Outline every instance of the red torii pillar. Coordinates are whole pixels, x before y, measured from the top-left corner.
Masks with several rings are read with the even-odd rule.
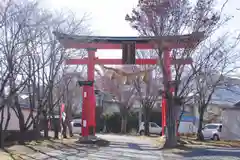
[[[170,68],[171,64],[188,64],[192,63],[192,58],[184,59],[171,59],[170,54],[171,48],[183,48],[190,47],[199,41],[202,37],[202,33],[195,33],[199,36],[196,40],[196,35],[171,36],[161,37],[105,37],[83,36],[69,35],[61,33],[54,32],[55,35],[61,43],[65,48],[88,49],[88,58],[80,59],[67,59],[65,64],[72,65],[87,64],[88,68],[88,80],[93,82],[94,78],[94,64],[101,64],[110,65],[112,64],[119,65],[123,64],[121,59],[99,59],[95,57],[95,52],[99,49],[120,49],[122,48],[121,44],[124,42],[136,42],[135,49],[153,49],[158,47],[159,39],[161,39],[160,43],[165,42],[163,48],[168,48],[164,52],[164,64],[167,71],[167,79],[171,82],[171,70]],[[95,133],[95,128],[96,124],[95,119],[95,110],[96,104],[94,90],[94,86],[84,86],[85,90],[83,101],[83,118],[87,119],[82,119],[83,125],[86,120],[86,127],[82,129],[92,132],[89,134],[94,135]],[[164,97],[162,99],[162,121],[163,135],[164,133],[164,128],[166,125],[166,101]],[[158,59],[136,59],[136,64],[140,65],[143,64],[152,64],[154,65],[158,63]],[[83,131],[83,136],[88,136],[87,131]],[[194,37],[195,39],[191,39]]]
[[[88,116],[87,118],[88,111],[87,109],[89,108],[83,106],[88,106],[87,101],[88,103],[87,90],[87,86],[81,86],[83,87],[82,92],[82,118],[81,116],[82,121],[82,125],[81,129],[82,129],[81,133],[83,137],[87,137],[85,136],[89,135],[89,130],[88,132],[89,128],[88,130],[87,120]]]

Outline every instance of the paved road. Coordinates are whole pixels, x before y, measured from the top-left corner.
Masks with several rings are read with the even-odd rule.
[[[170,153],[166,153],[164,150],[162,154],[164,160],[176,160],[177,157],[177,159],[188,160],[240,160],[240,149],[238,148],[222,148],[210,147],[202,148],[204,147],[199,148],[193,147],[193,148],[187,151],[182,151],[184,152],[176,154]]]
[[[78,159],[85,160],[129,160],[144,160],[148,159],[155,160],[161,160],[161,152],[156,148],[152,147],[152,145],[151,141],[145,139],[141,139],[138,137],[127,136],[109,135],[99,135],[99,137],[109,140],[111,142],[110,146],[107,147],[95,148],[89,146],[87,147],[80,146],[76,146],[76,148],[58,150],[50,152],[46,154],[40,154],[32,155],[31,159],[32,158],[33,158],[37,160],[58,160],[56,159],[63,160],[80,160]]]
[[[145,159],[158,160],[208,160],[240,160],[240,149],[214,148],[216,149],[210,148],[194,148],[190,151],[184,151],[178,154],[174,154],[168,151],[162,151],[158,149],[152,145],[152,141],[146,139],[142,139],[138,137],[127,136],[111,135],[99,135],[100,137],[111,141],[110,146],[106,147],[97,148],[82,146],[77,146],[73,148],[64,149],[58,150],[45,154],[46,155],[41,154],[31,155],[37,160],[77,160],[81,159],[82,160],[147,160]]]

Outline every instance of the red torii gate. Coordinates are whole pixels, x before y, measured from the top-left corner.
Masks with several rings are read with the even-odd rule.
[[[57,32],[53,32],[61,44],[66,48],[87,49],[88,53],[88,58],[78,59],[67,59],[66,62],[67,65],[72,65],[87,64],[88,70],[88,81],[94,81],[94,64],[103,64],[108,65],[115,64],[124,64],[122,59],[99,59],[95,56],[95,52],[99,49],[122,49],[122,43],[130,43],[135,42],[135,49],[157,49],[160,43],[162,48],[164,48],[163,58],[164,64],[167,74],[167,79],[170,83],[171,79],[171,72],[170,68],[171,64],[177,64],[181,65],[193,63],[191,58],[185,59],[172,59],[170,56],[171,49],[176,48],[192,48],[203,38],[204,34],[200,32],[196,32],[191,34],[186,35],[172,36],[150,37],[114,37],[92,36],[84,36],[70,35],[62,33]],[[84,90],[83,96],[82,117],[82,137],[88,136],[90,131],[90,135],[95,135],[95,128],[96,124],[95,119],[95,108],[96,106],[94,90],[94,85],[90,86],[83,86]],[[166,125],[166,98],[162,97],[162,132],[164,135],[164,128]],[[135,64],[141,65],[142,64],[150,64],[154,65],[158,63],[158,59],[136,59]]]

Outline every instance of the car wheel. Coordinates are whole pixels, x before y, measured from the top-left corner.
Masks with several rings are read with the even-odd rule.
[[[141,137],[143,134],[144,136],[144,131],[142,129],[140,132]]]
[[[216,134],[214,134],[212,139],[215,141],[219,141],[220,139],[218,135]]]

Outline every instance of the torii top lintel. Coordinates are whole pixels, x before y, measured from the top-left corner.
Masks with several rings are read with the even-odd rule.
[[[191,34],[184,35],[170,36],[165,36],[143,37],[115,37],[93,36],[82,36],[66,34],[58,32],[53,32],[53,33],[57,38],[62,45],[66,48],[71,48],[82,49],[86,48],[105,49],[121,49],[122,47],[121,48],[122,43],[131,42],[135,42],[136,44],[136,49],[151,49],[158,48],[160,43],[162,48],[191,48],[193,47],[204,38],[204,32],[194,32]]]

